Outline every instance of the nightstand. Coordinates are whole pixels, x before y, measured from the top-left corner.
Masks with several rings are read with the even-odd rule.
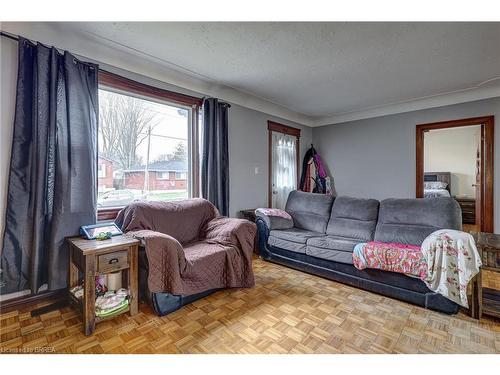
[[[476,200],[472,198],[459,197],[455,197],[456,200],[459,204],[462,211],[462,215],[463,223],[466,224],[476,224],[476,210],[475,208],[476,204]]]
[[[476,245],[482,261],[482,265],[479,274],[473,279],[472,286],[472,298],[471,315],[475,318],[480,319],[483,314],[494,316],[500,319],[500,291],[493,289],[482,287],[482,277],[481,272],[484,270],[497,273],[500,278],[500,235],[496,234],[479,232],[480,233],[471,233],[475,239]]]
[[[77,298],[68,291],[70,302],[76,304],[83,316],[85,336],[92,334],[95,328],[95,324],[103,320],[115,317],[115,315],[104,318],[95,317],[95,276],[122,271],[123,285],[128,286],[129,294],[129,303],[128,308],[120,313],[129,311],[132,316],[138,312],[138,249],[139,241],[125,235],[120,235],[107,240],[88,240],[78,237],[67,239],[70,250],[69,275],[69,289],[81,284],[83,279],[84,289],[82,300]]]

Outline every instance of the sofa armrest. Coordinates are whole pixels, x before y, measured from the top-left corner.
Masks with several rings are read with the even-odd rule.
[[[289,229],[294,227],[294,223],[292,218],[286,211],[275,209],[259,208],[255,210],[256,216],[264,221],[269,230],[282,229]]]
[[[254,249],[257,230],[256,225],[249,220],[223,217],[218,217],[208,222],[204,232],[204,239],[210,242],[219,243],[223,245],[229,245],[237,247],[247,254],[252,254]]]
[[[181,274],[186,268],[186,263],[185,254],[182,245],[172,236],[159,232],[151,230],[137,230],[127,232],[127,234],[141,241],[141,244],[144,245],[148,258],[149,265],[155,264],[155,266],[159,266],[165,262],[167,258],[175,257]],[[162,250],[161,252],[151,251],[153,248]]]

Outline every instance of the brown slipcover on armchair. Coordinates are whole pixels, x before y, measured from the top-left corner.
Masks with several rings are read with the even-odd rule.
[[[133,237],[140,239],[145,246],[149,268],[148,281],[148,289],[153,293],[169,293],[173,295],[187,296],[215,289],[238,287],[251,287],[255,285],[252,264],[252,256],[256,231],[256,225],[246,220],[221,217],[217,209],[209,201],[199,198],[170,202],[148,201],[135,202],[121,210],[115,221],[122,230]]]

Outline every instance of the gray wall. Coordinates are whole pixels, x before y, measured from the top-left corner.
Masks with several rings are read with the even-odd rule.
[[[300,146],[301,162],[305,152],[310,145],[312,138],[312,128],[299,125],[295,123],[270,116],[241,106],[233,105],[229,112],[229,149],[230,171],[230,215],[234,217],[239,210],[263,207],[267,207],[268,185],[268,139],[267,120],[272,120],[301,129]],[[255,168],[259,169],[255,175]]]
[[[379,199],[391,197],[415,198],[415,165],[416,161],[415,150],[415,128],[416,124],[490,115],[495,115],[497,122],[500,117],[500,97],[485,100],[405,113],[313,128],[313,141],[334,179],[334,184],[337,194],[358,197],[369,197]],[[495,131],[495,145],[494,208],[495,233],[500,233],[500,124],[497,123]]]

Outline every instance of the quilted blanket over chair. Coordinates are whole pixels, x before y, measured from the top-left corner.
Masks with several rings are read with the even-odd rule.
[[[149,201],[141,201],[133,203],[120,211],[115,221],[124,233],[141,240],[145,247],[149,265],[148,286],[150,291],[156,293],[170,293],[176,295],[190,295],[213,289],[239,287],[253,287],[255,284],[252,266],[252,257],[256,232],[256,225],[248,220],[221,217],[216,207],[206,200],[199,198],[171,202]]]

